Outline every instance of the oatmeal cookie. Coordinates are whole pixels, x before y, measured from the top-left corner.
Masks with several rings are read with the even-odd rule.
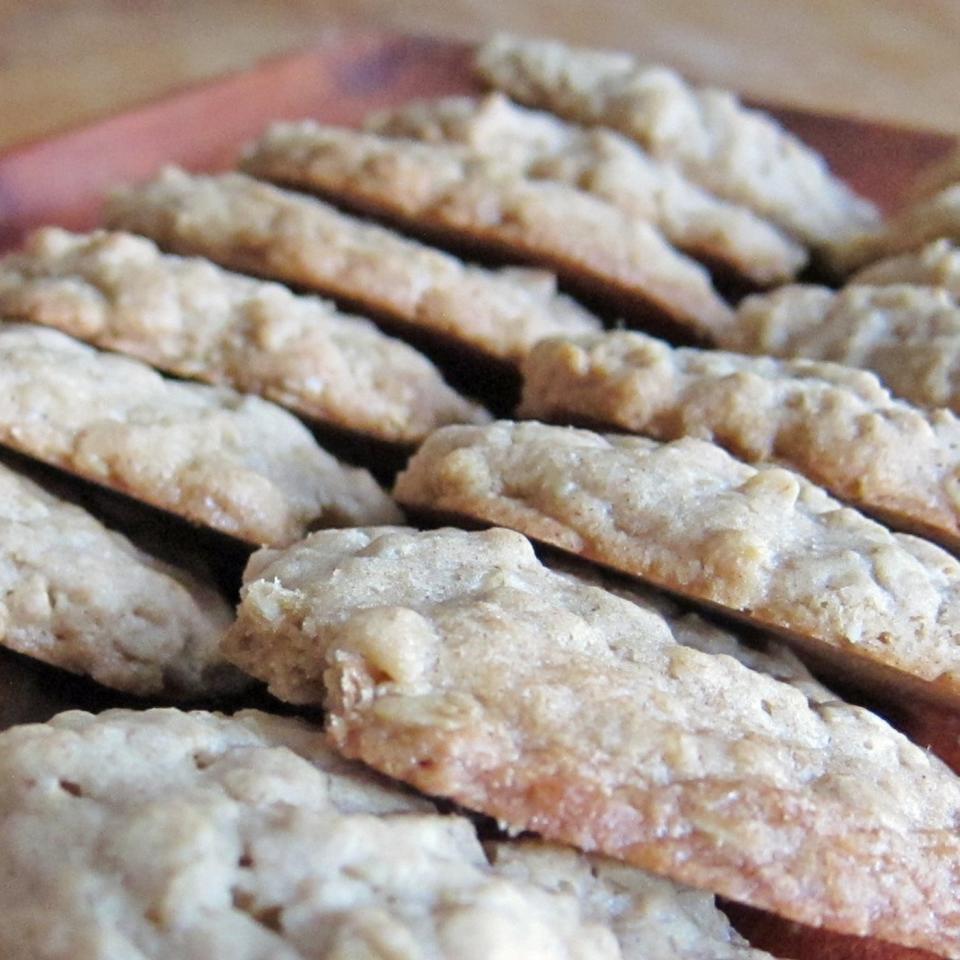
[[[201,259],[162,255],[151,241],[129,234],[100,231],[80,236],[52,227],[34,233],[24,252],[0,259],[0,316],[52,326],[97,346],[131,355],[169,373],[265,396],[310,420],[394,444],[415,444],[434,428],[454,422],[484,422],[484,412],[449,388],[432,362],[403,342],[385,335],[367,320],[338,312],[333,304],[315,298],[294,296],[287,288],[231,273]]]
[[[689,335],[709,340],[712,328],[729,320],[730,311],[702,267],[674,249],[654,227],[571,185],[523,177],[512,165],[457,144],[435,144],[390,138],[308,122],[275,125],[246,152],[241,165],[247,172],[289,186],[315,191],[428,235],[555,271],[561,279],[622,311],[630,321],[642,326],[645,318],[662,319]]]
[[[954,549],[960,549],[960,420],[947,409],[929,411],[893,398],[872,373],[837,364],[804,359],[790,360],[674,347],[643,334],[622,331],[571,339],[547,339],[538,344],[525,362],[522,416],[559,423],[578,423],[633,432],[667,442],[687,435],[716,443],[750,463],[775,462],[798,471],[839,498],[903,531],[924,535]]]
[[[679,249],[726,274],[731,274],[745,283],[763,287],[788,281],[807,263],[805,247],[745,207],[713,196],[668,164],[658,162],[633,141],[610,129],[579,127],[551,115],[518,106],[498,92],[482,98],[456,97],[414,103],[370,117],[367,128],[394,137],[412,137],[430,142],[458,142],[510,166],[529,179],[556,180],[584,190],[612,203],[630,217],[651,222]]]
[[[133,546],[126,538],[107,529],[85,510],[52,496],[36,484],[0,464],[0,645],[77,674],[87,675],[103,685],[134,694],[197,697],[234,692],[244,686],[244,678],[224,661],[219,652],[220,636],[234,619],[230,604],[207,582],[159,561]]]
[[[551,573],[538,562],[528,541],[514,532],[378,530],[321,531],[285,551],[262,551],[251,558],[237,623],[225,641],[225,653],[293,703],[324,704],[331,739],[340,750],[402,780],[495,817],[513,830],[528,829],[811,924],[960,955],[960,930],[955,907],[960,867],[960,783],[944,765],[864,709],[835,700],[811,703],[800,689],[749,669],[731,657],[712,655],[677,643],[665,619],[598,588]]]
[[[824,360],[873,371],[893,394],[920,406],[949,408],[960,412],[960,306],[946,289],[900,284],[881,286],[855,285],[836,291],[820,286],[789,285],[769,293],[749,296],[740,303],[733,322],[717,336],[718,345],[726,350],[779,357]]]
[[[690,179],[719,196],[750,208],[816,248],[878,222],[879,216],[873,205],[856,194],[831,173],[823,158],[762,112],[745,108],[735,96],[723,90],[694,87],[673,71],[659,66],[648,67],[627,54],[573,48],[557,42],[500,35],[480,46],[474,66],[483,80],[523,103],[550,110],[572,121],[609,126],[636,140],[655,158],[675,165]]]
[[[515,269],[495,271],[472,266],[451,255],[403,237],[394,232],[343,213],[319,200],[279,189],[241,174],[198,177],[170,167],[152,182],[118,191],[107,206],[107,221],[111,226],[147,235],[164,248],[183,254],[204,256],[226,267],[293,284],[348,302],[403,332],[429,333],[497,359],[517,363],[541,337],[599,329],[599,320],[572,300],[556,293],[555,278],[547,272]]]
[[[542,842],[496,842],[485,852],[471,823],[461,816],[440,816],[431,803],[332,753],[320,731],[292,720],[246,710],[230,718],[209,714],[156,711],[60,714],[47,724],[21,727],[0,735],[0,904],[0,947],[6,960],[74,960],[78,957],[165,960],[356,960],[493,960],[506,957],[614,960],[770,960],[737,935],[706,893],[685,889],[627,866]]]
[[[690,437],[664,444],[633,436],[612,436],[531,422],[500,422],[487,427],[447,427],[431,435],[398,478],[394,494],[410,509],[514,528],[538,540],[631,575],[775,633],[826,660],[840,675],[853,672],[861,683],[907,691],[955,705],[960,702],[960,660],[955,641],[960,629],[960,561],[923,539],[894,533],[838,502],[799,475],[776,466],[753,467],[736,460],[717,445]]]
[[[400,515],[395,504],[365,470],[346,467],[318,446],[303,423],[272,403],[223,388],[167,380],[138,360],[97,351],[55,330],[28,325],[0,324],[0,443],[38,459],[244,541],[259,545],[289,543],[316,526],[395,521]]]

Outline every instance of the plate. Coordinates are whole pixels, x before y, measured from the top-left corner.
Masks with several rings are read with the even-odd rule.
[[[461,42],[378,32],[328,31],[311,48],[262,62],[252,69],[197,86],[84,127],[14,148],[0,156],[0,251],[17,245],[28,230],[47,222],[79,230],[95,226],[104,194],[116,184],[147,178],[165,163],[176,163],[194,171],[230,168],[241,145],[260,134],[271,120],[315,117],[329,123],[355,125],[371,110],[399,104],[412,98],[479,91],[469,72],[471,46]],[[825,156],[837,173],[887,210],[896,204],[904,187],[919,169],[943,156],[955,142],[948,135],[758,103]]]

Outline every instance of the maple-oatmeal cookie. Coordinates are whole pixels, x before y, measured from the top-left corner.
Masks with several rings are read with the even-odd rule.
[[[839,502],[798,474],[778,466],[752,466],[737,460],[716,444],[688,437],[665,444],[635,436],[609,435],[537,423],[501,421],[486,427],[447,427],[431,435],[396,480],[395,495],[409,510],[510,527],[542,542],[612,568],[772,632],[822,660],[834,672],[897,697],[907,693],[954,705],[960,702],[960,661],[955,642],[960,626],[960,561],[927,540],[893,532]]]
[[[295,295],[283,286],[230,273],[203,259],[163,255],[150,240],[129,234],[102,231],[81,235],[46,227],[28,238],[25,251],[0,259],[0,316],[48,325],[99,347],[132,355],[166,372],[265,396],[307,419],[389,443],[414,445],[436,427],[455,422],[483,422],[485,414],[447,385],[434,365],[410,346],[377,330],[368,320],[342,313],[330,302]]]
[[[289,413],[267,401],[224,388],[167,380],[138,360],[96,350],[52,329],[0,323],[0,444],[236,538],[259,545],[291,542],[314,526],[391,521],[401,516],[396,506],[365,470],[346,467],[317,445],[307,428]]]
[[[600,960],[693,960],[706,955],[725,960],[770,960],[739,937],[707,893],[686,889],[627,866],[538,841],[492,843],[485,851],[470,820],[438,813],[430,802],[360,766],[343,760],[326,746],[322,732],[292,719],[246,710],[231,717],[167,710],[113,711],[96,716],[75,711],[0,734],[0,873],[18,882],[0,884],[0,947],[6,960],[75,960],[78,956],[183,960],[263,960],[396,960],[493,960],[514,956],[561,960],[586,956]]]
[[[835,700],[810,702],[801,688],[750,669],[730,656],[706,653],[677,642],[669,623],[654,611],[542,567],[525,537],[509,531],[379,529],[321,531],[285,551],[262,550],[250,560],[237,623],[226,636],[224,653],[291,703],[323,705],[331,740],[340,750],[425,791],[490,815],[512,830],[531,830],[816,926],[885,938],[955,956],[960,950],[955,904],[960,852],[955,826],[960,809],[960,783],[946,767],[867,711]]]
[[[577,423],[636,433],[667,442],[687,435],[716,443],[750,463],[775,462],[798,471],[839,498],[901,530],[926,536],[950,548],[960,548],[960,420],[947,409],[927,410],[893,398],[872,373],[838,364],[806,359],[786,359],[675,347],[637,332],[618,331],[571,339],[552,338],[539,342],[525,362],[521,416],[558,423]]]
[[[713,328],[729,321],[730,309],[712,285],[708,271],[670,246],[657,228],[570,184],[527,178],[512,165],[459,144],[437,144],[395,139],[308,122],[275,125],[248,150],[241,164],[247,172],[285,185],[317,192],[438,239],[555,271],[560,279],[619,310],[634,325],[664,321],[685,335],[709,341]]]
[[[288,283],[347,302],[400,333],[430,334],[498,360],[516,364],[542,336],[600,329],[600,321],[573,300],[557,292],[555,279],[549,272],[520,269],[490,270],[468,264],[456,257],[340,211],[316,199],[277,188],[239,173],[200,177],[169,167],[151,182],[115,191],[105,211],[109,226],[147,235],[163,248],[179,254],[204,256],[228,268]]]

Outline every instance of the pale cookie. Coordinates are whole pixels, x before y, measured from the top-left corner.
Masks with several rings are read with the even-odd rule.
[[[960,703],[960,655],[955,640],[960,627],[960,562],[932,544],[912,536],[896,534],[831,499],[823,490],[782,467],[748,467],[712,443],[686,438],[666,444],[631,436],[611,436],[530,422],[500,422],[488,427],[449,427],[433,433],[398,478],[395,493],[401,503],[415,509],[511,527],[544,542],[637,577],[777,633],[865,682],[905,689],[952,704]]]
[[[768,294],[750,296],[741,302],[733,323],[718,335],[718,345],[726,350],[779,357],[825,360],[874,371],[893,394],[921,406],[949,408],[960,412],[960,306],[945,289],[897,284],[881,287],[854,285],[837,291],[815,286],[787,286]]]
[[[374,116],[367,128],[391,136],[412,137],[432,142],[457,142],[497,159],[529,178],[561,181],[609,201],[630,216],[653,223],[677,247],[697,259],[760,287],[788,281],[806,264],[807,254],[802,246],[743,206],[718,199],[686,178],[677,169],[653,159],[633,141],[613,131],[600,128],[582,128],[545,113],[522,108],[497,92],[483,98],[457,97],[417,102]]]
[[[540,960],[770,960],[738,937],[708,894],[679,887],[630,867],[546,843],[495,843],[486,853],[468,819],[438,815],[432,804],[333,754],[318,729],[251,710],[229,717],[155,710],[146,712],[64,713],[45,725],[23,727],[0,735],[0,908],[0,946],[5,960],[76,960],[80,957],[164,960],[441,960],[529,958]]]
[[[105,528],[87,512],[53,496],[6,467],[0,466],[0,645],[78,674],[88,675],[103,685],[140,695],[170,694],[191,697],[235,691],[244,685],[243,678],[222,659],[218,648],[221,635],[233,619],[231,607],[211,586],[138,550],[124,537]]]
[[[840,238],[830,246],[827,255],[830,264],[837,273],[844,275],[880,259],[904,253],[915,252],[927,244],[942,239],[960,242],[960,182],[928,197],[922,198],[892,216],[882,223],[846,238]]]
[[[707,270],[673,248],[651,224],[629,216],[611,204],[565,183],[527,179],[512,165],[457,144],[434,144],[390,138],[308,122],[275,125],[246,152],[241,164],[247,172],[283,184],[316,191],[432,236],[553,270],[564,281],[624,311],[631,322],[641,323],[650,314],[700,338],[709,338],[712,328],[729,320],[730,308],[713,288]]]
[[[356,304],[361,309],[389,319],[401,329],[430,333],[499,359],[517,363],[541,337],[599,329],[599,321],[569,298],[556,294],[553,277],[538,271],[492,271],[468,265],[455,257],[339,211],[316,199],[281,190],[237,173],[214,177],[192,176],[171,167],[150,183],[117,192],[107,206],[109,225],[150,236],[161,246],[179,253],[203,255],[227,267],[300,285]]]
[[[822,157],[763,113],[745,108],[733,94],[721,90],[694,87],[668,68],[646,66],[630,55],[574,48],[555,42],[499,35],[481,46],[476,56],[475,69],[486,82],[524,103],[549,110],[572,121],[609,126],[636,140],[657,159],[674,164],[690,179],[721,197],[748,207],[815,247],[878,221],[877,210],[833,175]]]
[[[447,796],[516,830],[529,829],[817,926],[879,937],[960,956],[960,923],[955,906],[960,869],[960,781],[934,758],[865,710],[838,701],[810,704],[802,692],[724,657],[678,645],[665,620],[614,595],[551,573],[538,562],[527,539],[507,530],[418,532],[382,529],[320,532],[286,551],[260,551],[250,562],[237,623],[225,640],[225,653],[292,702],[324,704],[332,740],[343,752],[437,796]]]
[[[289,543],[316,526],[396,521],[399,510],[365,470],[347,468],[319,447],[309,432],[295,417],[266,401],[224,389],[167,380],[139,361],[95,350],[52,329],[4,323],[0,327],[0,444],[253,544]]]
[[[900,529],[923,535],[960,550],[960,420],[947,410],[928,411],[892,398],[873,374],[855,368],[810,360],[782,360],[729,353],[678,348],[639,333],[614,332],[573,339],[544,339],[525,361],[523,399],[519,413],[527,418],[624,430],[667,442],[687,435],[714,442],[750,463],[776,462],[800,472],[836,496]]]
[[[0,315],[50,325],[98,346],[132,355],[168,372],[265,396],[309,419],[392,443],[415,444],[434,428],[454,422],[484,422],[481,411],[450,388],[429,360],[401,341],[384,335],[368,321],[340,313],[330,302],[292,295],[285,287],[229,273],[204,260],[162,255],[151,241],[128,234],[99,231],[82,237],[49,227],[31,236],[25,252],[0,260]]]
[[[847,285],[881,286],[899,284],[939,287],[945,289],[954,299],[960,299],[960,246],[949,240],[938,240],[916,251],[883,259],[860,270],[847,281]]]

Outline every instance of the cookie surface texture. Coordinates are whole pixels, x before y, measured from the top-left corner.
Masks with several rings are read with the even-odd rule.
[[[482,412],[449,387],[433,364],[411,347],[378,331],[369,321],[339,312],[331,303],[291,294],[287,288],[230,273],[203,260],[161,254],[149,240],[128,234],[100,231],[84,236],[49,227],[31,236],[26,251],[0,260],[0,316],[52,326],[96,346],[132,355],[169,373],[265,396],[306,418],[388,442],[404,444],[416,443],[434,428],[452,422],[481,422]]]
[[[597,195],[637,219],[650,221],[676,246],[690,255],[762,287],[787,281],[805,265],[808,256],[803,246],[745,207],[718,198],[683,176],[676,168],[655,160],[633,141],[609,129],[579,127],[550,114],[521,107],[497,92],[482,98],[456,97],[416,102],[370,117],[366,128],[390,136],[464,144],[533,179],[556,180]]]
[[[708,340],[712,328],[728,321],[730,309],[712,286],[709,274],[697,263],[675,250],[651,224],[630,216],[609,203],[566,183],[526,178],[516,167],[458,144],[437,144],[395,139],[308,122],[276,125],[250,149],[242,161],[245,171],[289,186],[318,192],[377,215],[393,219],[412,229],[552,270],[564,280],[615,304],[629,320],[642,326],[647,316],[664,317],[681,329]]]
[[[960,562],[926,540],[895,533],[832,499],[820,488],[783,467],[746,465],[712,443],[687,437],[664,445],[641,437],[602,435],[585,430],[503,421],[484,428],[450,427],[437,432],[419,449],[397,481],[395,494],[405,507],[514,528],[542,542],[602,564],[767,629],[821,657],[839,672],[854,671],[863,684],[897,688],[953,704],[960,700],[960,664],[954,640],[960,625]]]
[[[559,423],[587,423],[667,441],[689,436],[714,442],[750,463],[774,462],[794,469],[841,499],[901,530],[927,536],[951,548],[960,548],[960,420],[948,410],[929,411],[892,398],[875,376],[865,371],[821,361],[780,359],[673,347],[643,334],[621,331],[574,339],[550,339],[540,342],[525,362],[522,416]]]
[[[526,828],[815,925],[887,938],[956,955],[960,944],[954,908],[960,849],[954,826],[960,803],[960,783],[942,764],[865,710],[835,701],[811,704],[801,690],[747,668],[731,657],[710,655],[677,643],[665,619],[604,591],[551,573],[538,562],[527,539],[511,532],[377,530],[322,531],[286,551],[262,551],[251,560],[237,624],[224,642],[227,656],[268,682],[276,694],[295,703],[324,703],[331,739],[342,751],[434,795],[449,797],[518,830]]]
[[[745,353],[826,360],[875,372],[893,394],[918,405],[960,410],[960,306],[946,289],[908,284],[881,286],[854,285],[835,291],[819,286],[788,285],[773,292],[746,297],[739,305],[733,322],[717,337],[720,348]]]
[[[763,113],[745,108],[734,95],[717,89],[693,87],[671,69],[646,66],[629,55],[574,48],[560,43],[501,35],[479,47],[475,67],[482,80],[526,104],[548,109],[573,121],[610,126],[637,140],[655,157],[675,164],[691,179],[722,197],[744,204],[815,247],[877,221],[877,210],[832,174],[822,157]]]
[[[171,167],[150,183],[118,191],[107,206],[106,219],[112,227],[145,234],[165,249],[182,254],[204,256],[228,268],[293,284],[349,302],[402,331],[429,333],[505,361],[517,362],[541,337],[599,329],[599,320],[572,300],[557,293],[553,276],[538,270],[486,270],[347,214],[315,199],[279,189],[238,173],[202,178]]]
[[[18,451],[255,545],[295,541],[311,526],[390,521],[400,517],[396,506],[365,470],[346,467],[318,446],[305,426],[289,413],[260,398],[238,394],[229,389],[167,380],[140,361],[96,350],[59,332],[35,326],[1,324],[0,329],[0,442]]]
[[[107,686],[141,695],[162,694],[197,697],[240,690],[245,681],[219,654],[219,639],[233,619],[231,607],[212,585],[158,561],[134,547],[126,538],[105,528],[87,512],[53,496],[6,467],[0,465],[0,645],[93,679]]]
[[[0,945],[7,960],[68,960],[108,958],[282,960],[444,960],[542,957],[546,960],[642,960],[687,960],[707,954],[729,960],[765,960],[738,937],[707,894],[682,888],[621,865],[544,843],[498,843],[485,853],[469,820],[438,814],[432,804],[333,754],[317,728],[250,710],[228,717],[157,711],[60,714],[48,724],[18,728],[0,736],[0,903],[4,916]],[[36,856],[46,844],[57,856]]]

